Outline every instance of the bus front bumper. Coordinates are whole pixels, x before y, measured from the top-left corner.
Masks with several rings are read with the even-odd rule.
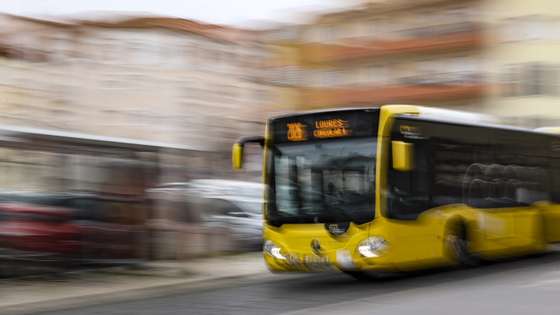
[[[345,250],[340,250],[333,253],[329,253],[324,255],[316,255],[312,253],[300,254],[288,253],[282,258],[274,257],[267,253],[263,253],[264,259],[268,268],[272,272],[317,272],[340,271],[394,271],[397,269],[391,264],[381,257],[371,258],[365,258],[357,255],[353,255],[349,252]]]

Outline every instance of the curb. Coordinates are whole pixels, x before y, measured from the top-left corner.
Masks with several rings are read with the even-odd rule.
[[[123,302],[174,294],[191,292],[195,290],[205,291],[218,287],[226,287],[234,282],[237,285],[241,284],[273,277],[273,275],[267,271],[247,274],[223,277],[205,277],[197,279],[192,279],[177,283],[156,285],[151,287],[144,287],[104,293],[90,294],[79,296],[58,298],[37,302],[0,306],[0,314],[7,315],[20,315],[45,312],[50,312],[87,307],[104,304]]]

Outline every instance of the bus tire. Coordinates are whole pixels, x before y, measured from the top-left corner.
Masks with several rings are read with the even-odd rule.
[[[343,274],[344,273],[350,276],[359,281],[376,281],[395,278],[401,275],[401,274],[397,272],[379,271],[371,271],[349,270],[343,270]]]
[[[541,212],[539,213],[538,226],[535,232],[535,245],[537,254],[544,253],[547,251],[549,241],[547,235],[546,224],[546,219],[541,209]]]
[[[446,248],[447,252],[451,259],[455,262],[460,266],[466,267],[470,267],[478,265],[480,261],[478,257],[474,254],[472,252],[470,248],[471,244],[466,224],[462,223],[456,223],[451,225],[446,234],[445,241]]]
[[[359,281],[371,281],[375,279],[375,277],[370,273],[362,271],[343,271],[343,273],[344,273]]]

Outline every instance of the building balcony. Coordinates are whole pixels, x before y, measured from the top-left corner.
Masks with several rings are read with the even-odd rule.
[[[44,62],[48,61],[49,57],[48,52],[36,49],[26,48],[16,46],[3,43],[0,43],[0,58],[28,61],[29,62]]]
[[[428,105],[432,103],[452,102],[479,98],[486,94],[490,86],[485,83],[467,83],[469,84],[451,85],[438,84],[428,85],[396,85],[380,87],[359,87],[337,88],[305,88],[301,90],[301,106],[308,108],[314,108],[344,106],[354,105],[354,106],[396,103],[407,103],[424,104]]]
[[[409,54],[432,53],[476,49],[482,47],[483,43],[483,37],[480,26],[474,25],[455,29],[451,33],[436,32],[431,33],[420,29],[407,31],[405,38],[389,40],[354,40],[341,43],[304,43],[301,47],[301,58],[303,63],[313,64],[322,63],[332,63],[387,56],[392,55]]]

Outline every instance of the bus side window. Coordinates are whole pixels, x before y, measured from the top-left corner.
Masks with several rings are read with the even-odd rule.
[[[388,216],[395,219],[412,220],[416,219],[418,215],[430,207],[431,170],[431,156],[430,141],[425,139],[411,141],[414,145],[414,169],[411,171],[403,172],[395,170],[390,166],[389,169],[389,185],[388,208]]]

